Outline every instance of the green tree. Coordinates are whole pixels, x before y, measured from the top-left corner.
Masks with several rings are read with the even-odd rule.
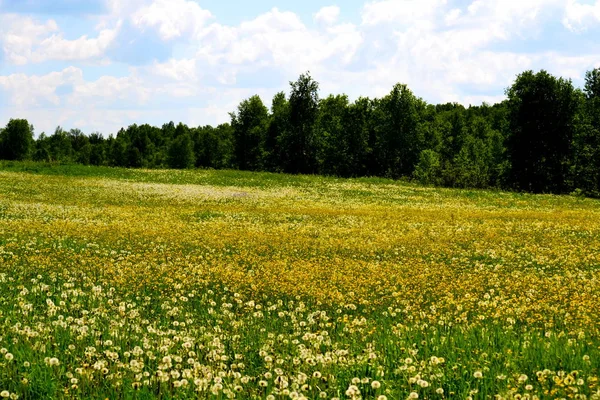
[[[89,161],[91,165],[105,165],[107,160],[106,154],[107,142],[100,133],[94,132],[89,136],[89,140],[91,148]]]
[[[213,163],[213,152],[210,148],[214,146],[213,142],[214,138],[213,127],[209,125],[193,129],[191,135],[192,138],[195,157],[195,166],[198,167],[211,168]]]
[[[585,194],[597,197],[600,197],[600,68],[586,72],[586,78],[584,92],[581,96],[580,101],[582,105],[577,113],[574,131],[573,146],[573,152],[572,175],[573,187],[582,190]]]
[[[576,92],[570,80],[555,77],[543,70],[535,74],[531,70],[518,75],[515,83],[507,91],[510,126],[510,135],[507,148],[511,167],[511,179],[516,189],[539,193],[543,192],[562,193],[567,190],[567,180],[570,166],[574,125],[578,104]]]
[[[194,151],[196,155],[196,166],[199,167],[220,169],[228,167],[230,164],[232,152],[231,144],[232,132],[230,124],[222,124],[215,128],[209,125],[195,129],[193,135]]]
[[[262,170],[263,149],[263,145],[269,121],[268,116],[268,111],[259,96],[255,95],[246,100],[242,101],[238,107],[237,113],[230,113],[233,130],[234,156],[235,162],[239,169],[246,170]]]
[[[376,110],[374,124],[376,139],[374,150],[374,156],[377,161],[377,170],[378,174],[396,178],[403,176],[411,176],[418,160],[422,145],[422,139],[418,134],[423,131],[418,127],[421,121],[421,115],[425,110],[425,103],[411,92],[406,85],[397,83],[389,94],[375,103]]]
[[[500,176],[503,172],[502,159],[504,155],[503,139],[501,134],[493,129],[489,120],[484,115],[488,110],[486,105],[479,107],[471,107],[467,112],[467,117],[464,123],[463,136],[461,140],[462,145],[460,150],[453,160],[453,169],[452,186],[468,188],[485,188],[497,184],[500,180]]]
[[[316,125],[319,109],[319,99],[318,92],[319,84],[311,77],[309,72],[301,75],[296,82],[290,82],[291,90],[289,101],[289,129],[285,131],[281,138],[281,142],[284,170],[291,173],[315,173],[317,170],[317,150],[319,145],[316,129]]]
[[[439,153],[431,149],[422,150],[419,156],[419,160],[415,168],[414,176],[421,184],[437,185],[441,183],[441,165]]]
[[[175,136],[176,127],[173,121],[168,122],[170,123],[163,124],[162,129],[162,135],[161,133],[162,143],[160,144],[165,144],[171,141]]]
[[[289,103],[284,92],[279,92],[274,97],[272,101],[270,117],[263,148],[263,166],[265,170],[274,172],[283,170],[284,164],[283,141],[289,131],[290,113]]]
[[[0,150],[2,158],[9,160],[23,160],[28,158],[33,147],[33,127],[24,119],[11,119],[2,132],[0,139]]]
[[[321,100],[319,105],[318,132],[321,144],[318,155],[320,167],[320,172],[329,175],[348,176],[350,167],[347,164],[349,153],[349,146],[345,129],[345,122],[347,118],[349,103],[347,95],[331,95],[326,98]]]
[[[51,161],[66,162],[71,162],[73,157],[73,150],[72,143],[71,139],[66,131],[59,126],[55,130],[54,134],[49,137],[49,145],[50,149]]]
[[[454,186],[465,188],[484,188],[489,186],[490,182],[490,163],[491,155],[486,143],[485,139],[478,138],[473,136],[468,136],[465,140],[463,146],[454,161]]]
[[[366,98],[359,98],[354,104],[350,104],[347,95],[331,95],[321,101],[319,106],[318,133],[320,146],[318,156],[321,173],[345,177],[366,175],[366,160],[369,151],[368,144],[369,131],[368,124],[371,107],[371,101]]]
[[[232,166],[233,152],[233,135],[234,135],[232,126],[228,123],[224,123],[217,126],[214,131],[216,142],[212,155],[213,165],[214,168],[229,168]]]
[[[194,167],[195,159],[192,141],[189,134],[185,133],[178,136],[173,140],[169,148],[168,155],[169,168],[184,169]]]
[[[147,124],[139,126],[135,124],[128,127],[126,132],[128,144],[128,161],[130,166],[137,167],[146,167],[153,163],[154,150],[155,148],[149,137],[150,133],[154,128]]]
[[[110,153],[109,160],[110,165],[113,166],[123,167],[127,166],[127,142],[124,135],[125,130],[121,129],[117,134],[116,138],[110,137],[108,141],[109,153]]]
[[[596,68],[586,72],[585,83],[585,93],[588,99],[588,100],[592,100],[597,103],[600,99],[600,68]],[[597,121],[600,120],[600,115],[596,115]],[[599,104],[593,105],[596,107],[600,106]]]
[[[90,163],[91,150],[91,146],[89,142],[89,138],[79,129],[71,129],[68,134],[68,136],[71,142],[71,146],[73,150],[73,161],[86,165]]]
[[[33,152],[33,160],[36,161],[47,162],[51,161],[50,144],[50,140],[48,136],[43,132],[39,136],[35,142]]]
[[[371,129],[369,125],[372,112],[372,102],[369,98],[361,97],[353,103],[349,105],[347,111],[344,121],[344,141],[346,148],[346,157],[339,172],[343,176],[363,176],[369,173],[367,169],[368,161],[371,156],[372,150],[369,144],[369,140]]]

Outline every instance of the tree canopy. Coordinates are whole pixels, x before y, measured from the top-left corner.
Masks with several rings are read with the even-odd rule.
[[[50,136],[43,133],[33,140],[33,128],[26,120],[13,119],[0,132],[0,157],[10,160],[34,159],[38,161],[149,168],[233,168],[245,170],[334,175],[344,177],[379,176],[400,179],[414,179],[426,184],[468,188],[500,188],[541,193],[567,193],[575,191],[592,196],[600,196],[600,68],[587,72],[584,87],[579,89],[569,80],[553,76],[545,71],[526,71],[516,77],[514,84],[506,90],[507,100],[497,104],[465,107],[455,103],[433,105],[416,96],[406,85],[398,84],[383,98],[360,97],[353,101],[345,94],[319,96],[319,83],[307,72],[291,83],[289,96],[282,92],[275,94],[269,110],[257,94],[242,101],[231,115],[231,123],[193,127],[169,122],[160,127],[134,124],[106,137],[96,131],[88,135],[78,129],[65,130],[59,126]]]
[[[33,142],[33,127],[24,119],[11,119],[0,134],[0,154],[3,159],[12,160],[23,160],[29,157]]]

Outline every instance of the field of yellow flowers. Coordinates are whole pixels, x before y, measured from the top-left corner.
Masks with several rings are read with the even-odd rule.
[[[581,198],[428,188],[372,178],[351,180],[220,171],[153,171],[79,167],[27,166],[0,164],[0,399],[504,399],[600,399],[600,201]]]

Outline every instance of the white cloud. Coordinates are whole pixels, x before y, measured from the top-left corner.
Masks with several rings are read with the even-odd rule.
[[[372,26],[382,23],[393,22],[413,25],[422,22],[430,22],[432,16],[447,4],[447,0],[385,0],[369,2],[365,5],[362,14],[362,24]]]
[[[50,19],[42,23],[28,17],[21,17],[14,15],[0,16],[0,40],[4,52],[10,64],[19,65],[42,62],[50,60],[64,60],[69,61],[101,58],[110,45],[114,42],[120,28],[120,22],[112,29],[102,29],[96,38],[89,38],[86,34],[75,40],[65,40],[56,22]]]
[[[21,73],[4,76],[0,76],[0,86],[4,91],[8,92],[12,105],[23,107],[30,107],[43,106],[46,102],[56,106],[60,105],[60,98],[55,92],[58,87],[66,84],[75,85],[83,82],[83,73],[81,69],[74,67],[70,67],[58,72],[54,72],[44,75],[35,75],[29,76]]]
[[[328,6],[320,9],[314,16],[314,20],[318,23],[326,25],[332,25],[337,22],[341,11],[338,6]]]
[[[535,33],[536,24],[539,24],[543,13],[548,10],[559,9],[563,6],[564,0],[508,0],[500,2],[495,0],[475,0],[468,8],[468,13],[463,16],[465,24],[475,25],[485,28],[493,38],[505,40],[525,32],[529,34]]]
[[[234,110],[240,100],[257,93],[267,100],[274,94],[275,90],[206,87],[197,82],[156,82],[148,69],[132,69],[130,76],[119,78],[105,75],[94,81],[84,81],[81,69],[70,67],[62,71],[38,76],[34,75],[14,74],[7,76],[0,76],[0,89],[8,94],[10,105],[0,109],[0,120],[4,123],[10,118],[18,117],[27,119],[36,126],[36,132],[52,132],[58,124],[66,128],[78,127],[87,132],[100,131],[106,135],[117,132],[119,128],[134,123],[148,123],[159,125],[170,120],[181,121],[192,125],[219,124],[228,120],[228,112]],[[64,96],[57,96],[56,89],[67,84],[72,86],[72,92]],[[184,97],[178,102],[178,97]]]
[[[84,104],[102,106],[125,102],[142,106],[161,85],[153,85],[149,82],[142,81],[134,72],[130,76],[118,78],[111,76],[103,76],[94,81],[85,81],[82,69],[75,67],[68,67],[61,71],[53,72],[43,75],[28,75],[20,73],[0,77],[0,87],[8,94],[12,105],[20,107],[41,108],[49,106],[64,106],[76,108]],[[57,89],[68,85],[71,90],[62,98],[56,93]]]
[[[574,56],[565,55],[552,51],[549,52],[545,52],[537,56],[540,65],[545,65],[544,69],[548,70],[551,73],[567,79],[578,80],[582,80],[585,71],[593,69],[600,65],[600,58],[595,54],[580,55]]]
[[[408,0],[384,0],[367,3],[363,10],[362,18],[366,42],[377,48],[370,70],[363,73],[372,77],[370,84],[363,87],[367,90],[374,87],[380,95],[382,85],[389,87],[397,81],[407,83],[419,96],[423,96],[430,101],[465,101],[474,99],[465,97],[463,86],[500,93],[507,87],[517,74],[526,69],[541,66],[550,61],[547,55],[539,56],[534,51],[527,53],[492,50],[490,45],[535,37],[542,28],[547,14],[559,12],[565,0],[508,0],[500,2],[493,0],[474,0],[464,9],[456,8],[454,2],[443,0],[412,1]]]
[[[75,40],[65,40],[61,34],[53,35],[41,41],[30,57],[32,62],[42,62],[48,60],[64,60],[68,61],[77,60],[84,60],[103,57],[106,51],[114,43],[119,31],[120,25],[119,23],[115,29],[102,29],[96,38],[88,38],[86,34]]]
[[[202,9],[195,1],[179,0],[155,0],[152,4],[143,7],[137,10],[132,16],[132,20],[135,25],[141,28],[153,27],[158,29],[160,35],[163,40],[169,40],[185,36],[194,37],[199,33],[207,22],[214,17],[209,11]]]
[[[5,55],[9,63],[19,65],[24,65],[29,61],[32,55],[32,48],[41,40],[49,34],[58,31],[58,26],[54,20],[49,20],[44,23],[40,23],[29,17],[23,17],[15,15],[0,15],[0,41]]]
[[[136,105],[141,108],[149,101],[156,89],[150,82],[144,81],[135,74],[124,77],[103,76],[94,81],[90,81],[80,82],[74,89],[72,94],[68,96],[67,103],[73,107],[77,107],[82,104],[94,104],[97,106],[111,106],[117,104],[121,104],[128,108],[132,105]]]
[[[445,15],[444,19],[445,23],[447,26],[451,26],[455,24],[459,19],[459,18],[462,14],[462,10],[460,9],[452,9]]]
[[[196,61],[195,59],[183,59],[179,60],[175,59],[171,59],[164,63],[155,62],[150,69],[150,72],[158,76],[167,78],[172,80],[188,82],[189,83],[197,80]]]
[[[563,20],[563,24],[572,31],[583,31],[589,28],[593,23],[600,25],[600,0],[596,0],[595,3],[581,3],[576,0],[568,0],[565,9],[565,14]]]
[[[277,67],[292,75],[314,67],[330,59],[336,59],[338,65],[344,65],[351,61],[363,40],[358,28],[351,24],[331,25],[324,31],[312,30],[306,27],[295,13],[274,9],[250,21],[243,22],[239,27],[230,27],[214,24],[205,30],[201,38],[198,56],[203,62],[220,69],[223,74],[231,76],[222,70],[236,71],[245,66]],[[236,82],[230,77],[227,81]]]
[[[106,0],[107,7],[110,12],[110,17],[116,18],[120,18],[126,16],[130,16],[142,7],[147,6],[150,2],[150,0]]]

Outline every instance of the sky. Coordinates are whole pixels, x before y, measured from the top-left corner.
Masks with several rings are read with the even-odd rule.
[[[600,65],[600,0],[360,0],[244,1],[214,0],[0,0],[0,127],[11,118],[27,118],[37,133],[52,134],[57,126],[82,129],[86,133],[99,132],[107,136],[133,123],[160,125],[168,121],[183,122],[191,126],[225,123],[241,101],[257,93],[269,108],[274,93],[289,90],[289,83],[307,70],[320,84],[320,96],[345,93],[353,100],[360,96],[379,97],[389,93],[395,83],[406,83],[415,94],[430,103],[458,102],[466,106],[502,101],[505,90],[523,70],[543,70],[571,80],[578,87],[583,86],[585,72]]]

